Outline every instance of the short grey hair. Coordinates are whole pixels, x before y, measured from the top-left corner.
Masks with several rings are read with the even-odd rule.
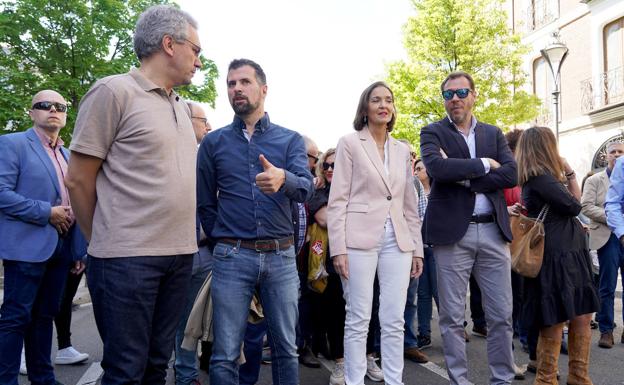
[[[162,40],[165,35],[170,35],[175,40],[179,42],[187,38],[187,29],[189,25],[197,30],[198,25],[195,19],[189,14],[174,6],[168,5],[157,5],[149,8],[140,15],[135,28],[134,41],[134,50],[139,60],[140,61],[161,50],[161,46]]]
[[[619,145],[624,145],[624,141],[623,143],[621,140],[615,140],[608,143],[607,142],[606,149],[607,153],[611,151],[612,147],[617,146],[615,145],[621,146]]]

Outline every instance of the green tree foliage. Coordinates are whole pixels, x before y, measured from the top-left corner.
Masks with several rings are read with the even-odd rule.
[[[169,3],[168,0],[23,0],[0,1],[0,129],[0,133],[25,130],[32,125],[27,113],[33,95],[41,89],[54,89],[61,93],[70,104],[67,126],[60,132],[64,140],[70,140],[80,100],[96,80],[109,75],[123,73],[139,65],[133,50],[132,36],[137,17],[146,8],[155,4]],[[213,62],[202,57],[204,80],[200,86],[191,85],[178,90],[184,97],[213,105],[216,95],[214,80],[217,76],[217,68]]]
[[[475,79],[478,96],[475,108],[475,115],[479,120],[497,125],[505,130],[516,124],[533,119],[537,114],[539,99],[519,89],[527,79],[521,68],[523,54],[527,53],[527,48],[522,45],[519,36],[512,34],[507,24],[507,15],[502,6],[503,0],[411,0],[417,12],[404,26],[404,43],[409,59],[388,64],[388,82],[395,94],[398,113],[395,136],[405,138],[417,145],[420,128],[443,117],[445,113],[439,85],[450,72],[460,70],[470,73]]]

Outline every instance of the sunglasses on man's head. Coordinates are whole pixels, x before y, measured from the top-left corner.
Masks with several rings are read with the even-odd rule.
[[[66,112],[67,110],[67,105],[65,104],[60,103],[56,102],[42,101],[43,102],[38,102],[34,104],[33,103],[32,109],[39,110],[50,111],[53,105],[57,112]]]
[[[331,167],[333,171],[335,162],[330,163],[324,162],[323,161],[322,167],[323,165],[323,170],[327,170]]]
[[[465,99],[470,93],[472,91],[468,88],[459,88],[461,89],[454,90],[448,89],[450,90],[444,90],[442,93],[443,98],[448,101],[452,99],[455,94],[461,99]]]

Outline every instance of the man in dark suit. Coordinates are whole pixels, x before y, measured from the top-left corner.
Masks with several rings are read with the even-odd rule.
[[[466,295],[469,277],[473,273],[482,291],[488,329],[487,342],[491,384],[510,384],[514,375],[512,349],[512,297],[510,277],[510,257],[508,244],[512,237],[503,189],[516,185],[516,164],[501,130],[494,126],[478,122],[472,113],[476,95],[473,78],[468,74],[463,72],[452,72],[441,85],[447,117],[422,129],[421,134],[421,152],[426,168],[432,179],[431,192],[423,226],[424,242],[433,245],[437,265],[440,326],[448,372],[452,384],[468,384],[463,322],[465,317]]]
[[[73,262],[73,272],[78,273],[85,269],[81,258],[86,255],[86,242],[75,222],[64,181],[64,176],[67,170],[68,151],[64,147],[58,132],[65,126],[67,105],[62,96],[55,91],[43,90],[34,96],[29,114],[33,122],[33,127],[24,132],[0,136],[0,240],[0,257],[4,264],[4,299],[0,312],[0,385],[17,383],[21,349],[24,343],[29,380],[32,384],[53,385],[55,380],[50,358],[52,339],[52,322],[59,309],[68,271]]]

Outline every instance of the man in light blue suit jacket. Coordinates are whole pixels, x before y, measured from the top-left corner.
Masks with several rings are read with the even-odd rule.
[[[0,385],[17,384],[21,350],[24,343],[29,379],[32,384],[52,385],[56,383],[51,362],[52,326],[53,319],[58,311],[68,271],[73,263],[76,273],[85,268],[82,259],[86,252],[86,242],[75,222],[64,181],[69,153],[63,146],[58,132],[65,126],[67,104],[61,95],[54,91],[44,90],[34,96],[29,114],[34,126],[25,132],[4,135],[0,136],[0,240],[0,257],[4,265],[4,298],[0,311]]]

